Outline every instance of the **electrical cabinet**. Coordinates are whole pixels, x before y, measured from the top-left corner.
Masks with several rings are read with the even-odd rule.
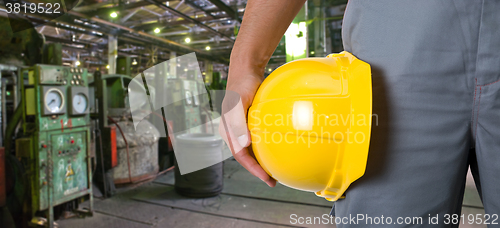
[[[60,204],[88,195],[92,203],[92,193],[91,156],[89,147],[90,143],[90,119],[88,109],[88,91],[87,70],[82,68],[76,68],[61,66],[39,65],[22,70],[22,75],[29,79],[27,85],[22,85],[23,131],[23,137],[16,139],[16,156],[25,164],[30,181],[31,199],[31,210],[33,215],[38,211],[47,211],[48,225],[53,226],[53,207]]]

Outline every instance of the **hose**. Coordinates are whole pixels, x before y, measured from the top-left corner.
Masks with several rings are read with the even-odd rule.
[[[125,143],[126,147],[127,159],[128,169],[129,179],[130,183],[135,183],[132,180],[131,174],[130,161],[129,150],[129,146],[124,134],[121,128],[115,120],[109,116],[107,116],[108,119],[116,125],[120,132]]]
[[[23,113],[23,103],[16,108],[16,109],[13,115],[12,119],[9,120],[8,123],[4,139],[6,155],[11,153],[12,141],[12,137],[15,133],[16,128],[22,117]]]

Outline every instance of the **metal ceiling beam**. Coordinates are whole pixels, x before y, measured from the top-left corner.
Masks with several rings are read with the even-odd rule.
[[[83,41],[72,41],[71,39],[67,39],[56,37],[45,35],[45,39],[50,42],[61,43],[71,44],[82,45],[89,47],[94,46],[98,48],[105,48],[105,45],[101,45],[96,43]]]
[[[181,30],[176,31],[161,33],[157,35],[160,36],[164,36],[162,37],[168,36],[183,35],[193,33],[197,35],[207,33],[206,30],[207,29],[201,28],[200,29],[193,30],[195,29]],[[221,26],[217,25],[212,29],[219,30],[234,28],[234,24],[229,24],[231,25],[225,25]]]
[[[133,28],[137,30],[151,30],[155,28],[156,27],[163,27],[167,26],[170,27],[182,25],[192,24],[191,22],[184,19],[182,20],[178,20],[167,22],[169,21],[158,21],[146,23],[141,23],[143,24],[133,27]],[[197,20],[201,22],[204,21],[210,21],[215,19],[208,17],[204,17],[202,18],[197,18]]]
[[[74,11],[70,11],[67,13],[75,16],[88,19],[97,23],[118,29],[129,33],[124,33],[120,36],[125,36],[132,39],[141,40],[149,44],[154,44],[172,50],[170,51],[185,52],[196,52],[199,57],[206,59],[211,59],[220,61],[222,63],[228,63],[228,58],[220,58],[217,56],[213,56],[208,53],[173,41],[147,33],[141,31],[137,31],[128,27],[116,24],[99,18],[93,17],[80,13]]]
[[[225,12],[231,17],[241,23],[241,18],[239,18],[238,13],[233,9],[220,0],[209,0],[210,2],[216,6],[221,10]]]
[[[131,33],[140,35],[140,36],[159,41],[172,45],[185,49],[187,50],[185,51],[190,51],[201,52],[188,46],[163,38],[140,31],[137,31],[128,27],[117,24],[98,18],[94,17],[90,17],[84,14],[73,11],[69,11],[68,13],[79,17],[86,18],[98,23],[113,27]]]
[[[212,13],[206,10],[202,7],[198,5],[192,0],[185,0],[185,3],[191,7],[191,8],[196,9],[202,11],[208,16],[213,17],[211,18],[215,18],[212,14]]]
[[[179,53],[183,53],[196,52],[198,57],[205,59],[210,59],[218,62],[227,64],[229,60],[221,56],[216,56],[212,55],[208,52],[202,51],[167,39],[143,32],[132,29],[128,27],[119,25],[99,18],[94,17],[71,10],[66,15],[66,17],[70,15],[90,20],[99,24],[101,28],[91,29],[107,35],[115,32],[111,30],[122,31],[126,31],[120,36],[125,36],[132,40],[136,40],[149,45],[157,45],[170,51],[175,51]],[[28,17],[32,22],[59,27],[57,24],[62,17],[52,20],[33,14],[21,14]],[[89,32],[90,28],[86,31],[74,30],[74,32],[84,33]],[[64,21],[66,24],[77,27],[72,23]],[[121,37],[123,41],[128,39]]]
[[[132,27],[137,30],[151,30],[155,28],[156,27],[164,27],[168,26],[169,28],[172,27],[182,25],[192,24],[192,22],[184,19],[180,20],[166,21],[160,19],[160,20],[139,21],[138,25],[134,26],[130,24],[128,26]],[[209,16],[196,18],[196,20],[200,21],[201,22],[214,22],[231,19],[230,18],[227,14],[223,17],[217,17],[213,18]],[[240,16],[243,16],[243,13],[239,13]]]
[[[154,4],[160,8],[169,11],[174,14],[185,19],[186,20],[190,21],[195,24],[199,25],[201,27],[205,28],[209,31],[213,32],[213,33],[222,36],[220,37],[225,37],[229,39],[230,41],[234,43],[234,40],[229,36],[214,29],[207,25],[206,25],[199,21],[194,18],[192,18],[189,16],[164,4],[160,1],[156,0],[146,0],[146,1]]]
[[[132,3],[119,6],[103,8],[99,8],[92,11],[85,12],[85,14],[89,15],[90,16],[96,16],[100,15],[109,14],[110,12],[117,11],[117,12],[127,10],[134,9],[150,5],[152,5],[153,4],[145,1],[140,1],[138,2]],[[78,11],[78,9],[75,9],[75,11]]]

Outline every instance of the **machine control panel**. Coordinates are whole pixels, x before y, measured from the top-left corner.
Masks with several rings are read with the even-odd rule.
[[[56,198],[61,198],[67,195],[88,189],[87,168],[88,170],[87,159],[87,143],[86,131],[74,132],[66,134],[51,134],[50,137],[52,161],[53,166],[52,173],[52,182],[54,187],[54,191],[53,193]]]
[[[83,86],[87,85],[86,77],[87,79],[87,69],[81,68],[66,67],[45,65],[39,65],[43,67],[43,70],[40,71],[39,84],[46,85],[60,85]],[[30,84],[34,84],[32,83],[34,79],[30,78]]]

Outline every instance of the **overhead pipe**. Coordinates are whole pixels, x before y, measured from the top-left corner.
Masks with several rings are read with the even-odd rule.
[[[178,10],[179,7],[183,4],[184,4],[184,1],[186,0],[182,0],[182,1],[178,3],[174,9],[177,10]]]
[[[123,23],[130,19],[133,16],[139,11],[144,7],[142,7],[137,9],[136,9],[131,12],[123,17],[124,18],[121,18],[120,22]]]
[[[151,39],[160,42],[159,46],[161,47],[161,43],[166,44],[172,45],[172,47],[164,46],[163,47],[172,50],[170,51],[185,52],[195,52],[199,54],[199,57],[214,60],[214,57],[207,52],[196,49],[189,46],[183,45],[174,41],[170,40],[164,38],[140,31],[137,31],[131,28],[124,26],[111,22],[96,17],[92,17],[72,10],[67,13],[81,18],[85,18],[95,22],[122,30],[129,32],[121,35],[129,38],[129,39],[122,37],[119,38],[125,40],[133,41],[137,43],[152,44]],[[54,26],[57,30],[58,27],[68,30],[74,30],[78,32],[85,33],[89,33],[89,30],[68,23],[67,25],[61,26],[62,24],[55,20],[51,20],[41,16],[33,14],[22,14],[33,20],[44,23],[46,25]],[[110,32],[102,31],[98,29],[94,29],[100,32],[104,35],[110,35]],[[227,63],[228,59],[222,58],[215,58],[216,59],[222,62]],[[230,40],[234,42],[231,38]]]
[[[226,35],[227,34],[222,33],[203,23],[175,9],[168,6],[167,6],[161,2],[156,0],[145,0],[151,3],[153,3],[160,8],[161,8],[179,16],[187,20],[191,21],[191,22],[200,26],[208,30],[209,31],[224,37],[228,38],[230,42],[234,43],[234,41],[231,37]]]
[[[190,29],[191,30],[186,30],[178,31],[163,33],[157,34],[160,36],[165,36],[180,35],[194,32],[194,31]],[[218,25],[212,28],[216,30],[223,29],[233,28],[234,26],[234,24],[229,25],[219,26]],[[204,28],[200,28],[200,29],[195,32],[201,32],[208,31]]]
[[[177,46],[190,51],[201,52],[201,51],[185,45],[163,38],[153,35],[141,31],[137,31],[131,28],[117,24],[108,21],[95,17],[91,17],[89,18],[84,14],[73,11],[69,11],[68,13],[78,17],[87,18],[95,22],[99,23],[113,27],[132,33],[138,34],[142,36],[160,41],[166,43]]]
[[[242,22],[241,18],[239,18],[237,11],[235,11],[230,7],[220,0],[209,0],[210,2],[216,6],[221,10],[227,13],[228,15],[236,20],[241,23]]]
[[[184,0],[186,1],[184,2],[192,8],[196,10],[200,10],[204,12],[206,15],[207,16],[211,16],[209,17],[215,18],[212,14],[212,13],[206,10],[202,7],[198,5],[192,0]]]

